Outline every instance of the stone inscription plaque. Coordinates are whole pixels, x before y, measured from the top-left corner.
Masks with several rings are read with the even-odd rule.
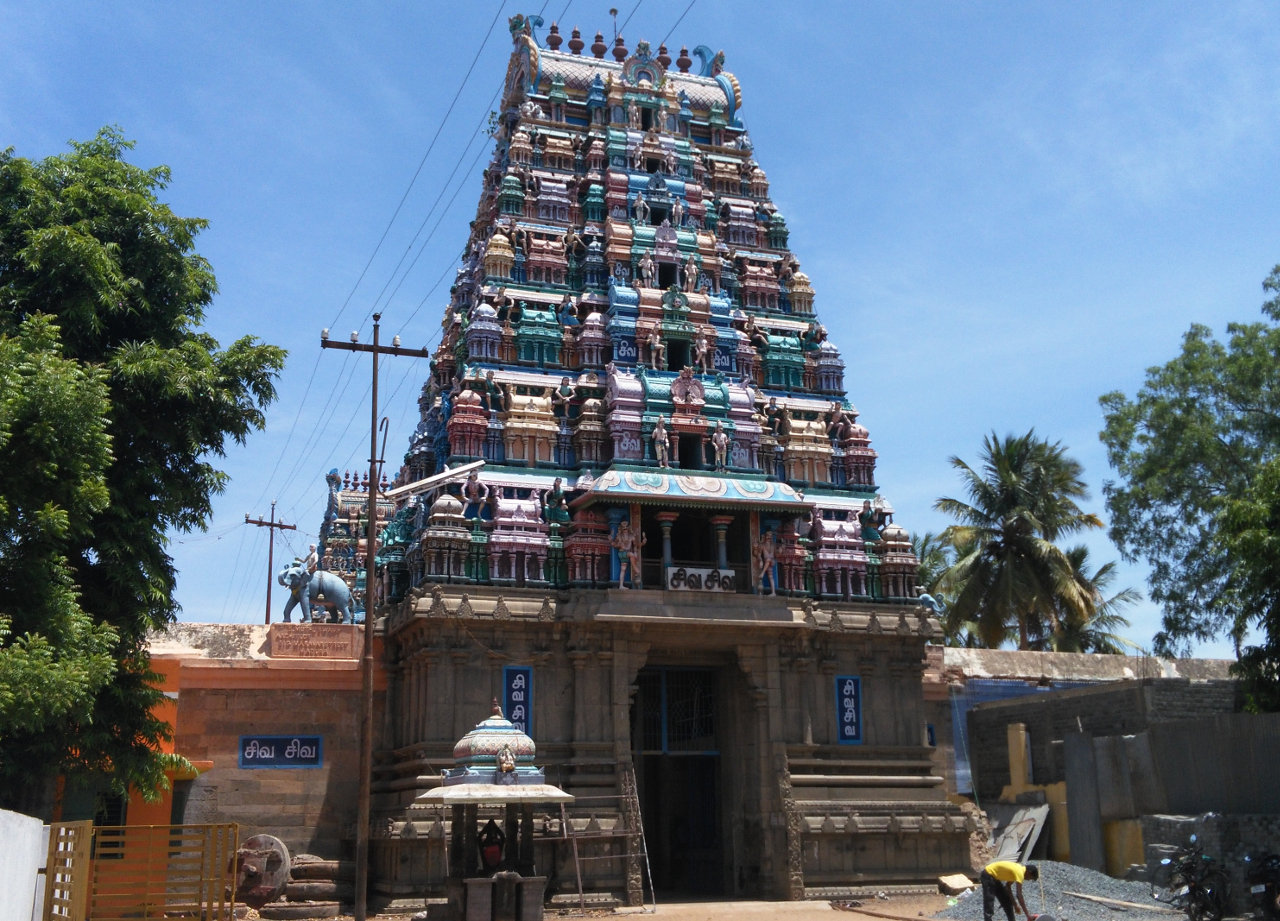
[[[353,659],[359,657],[361,650],[360,625],[276,623],[270,626],[268,645],[268,655],[272,658]]]

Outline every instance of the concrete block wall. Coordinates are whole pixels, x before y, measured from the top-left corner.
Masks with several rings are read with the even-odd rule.
[[[1182,678],[1122,681],[1097,687],[1081,688],[977,705],[969,714],[969,739],[975,791],[979,801],[996,798],[1009,782],[1006,728],[1011,723],[1025,723],[1029,732],[1033,783],[1044,784],[1066,780],[1061,740],[1069,733],[1082,731],[1092,736],[1129,735],[1141,732],[1154,722],[1168,722],[1231,712],[1235,706],[1235,683],[1230,681],[1192,681]]]
[[[1280,814],[1224,815],[1216,812],[1197,816],[1169,815],[1144,816],[1141,821],[1142,831],[1146,852],[1148,874],[1156,874],[1160,859],[1174,849],[1186,846],[1192,834],[1197,835],[1197,845],[1226,871],[1230,884],[1232,913],[1247,913],[1250,909],[1250,898],[1246,874],[1248,866],[1244,860],[1245,855],[1257,856],[1280,850]]]
[[[343,844],[353,839],[358,793],[360,696],[357,692],[322,690],[270,690],[258,688],[186,689],[181,693],[176,748],[193,760],[213,761],[213,767],[193,781],[183,820],[188,823],[239,822],[241,839],[260,832],[280,838],[293,853],[307,852],[330,858],[340,857]],[[239,742],[242,735],[300,735],[319,735],[322,740],[322,764],[319,768],[251,769],[238,767]]]
[[[1191,681],[1183,679],[1169,679],[1150,682],[1146,688],[1150,723],[1172,722],[1214,716],[1238,711],[1241,704],[1237,682],[1229,680]]]

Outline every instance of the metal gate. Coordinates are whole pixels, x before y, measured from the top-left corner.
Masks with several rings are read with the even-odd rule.
[[[44,915],[47,921],[82,921],[86,916],[94,921],[149,921],[153,919],[191,918],[212,920],[230,918],[233,909],[238,831],[237,824],[152,826],[94,827],[89,823],[56,823],[51,826]]]

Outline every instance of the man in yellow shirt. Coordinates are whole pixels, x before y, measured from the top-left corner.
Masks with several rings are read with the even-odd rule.
[[[999,901],[1009,921],[1014,921],[1015,911],[1014,898],[1020,907],[1023,915],[1030,921],[1033,917],[1027,909],[1023,895],[1022,886],[1024,879],[1033,881],[1039,878],[1038,868],[1034,865],[1023,865],[1010,860],[1002,860],[989,863],[980,875],[983,897],[984,921],[992,921],[994,901]]]

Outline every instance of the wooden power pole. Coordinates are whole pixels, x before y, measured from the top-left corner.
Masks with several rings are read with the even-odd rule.
[[[271,619],[271,604],[272,584],[274,573],[273,555],[274,547],[274,535],[277,530],[296,530],[296,526],[275,521],[274,514],[277,502],[273,500],[271,504],[270,520],[252,519],[247,512],[245,516],[245,523],[269,528],[268,576],[267,583],[265,622],[269,626]]]
[[[373,315],[373,344],[358,343],[358,334],[353,332],[349,343],[330,341],[327,329],[321,333],[321,347],[372,353],[370,460],[367,519],[365,608],[361,667],[362,691],[361,739],[355,861],[356,867],[354,917],[357,921],[366,921],[373,737],[373,654],[377,535],[377,499],[379,478],[377,449],[378,419],[378,361],[380,355],[431,357],[427,348],[409,349],[400,347],[398,335],[390,347],[380,345],[380,312]]]

